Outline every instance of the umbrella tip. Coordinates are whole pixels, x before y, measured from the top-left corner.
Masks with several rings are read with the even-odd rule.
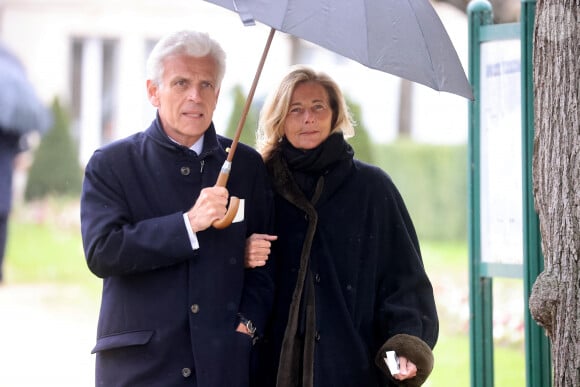
[[[253,16],[242,3],[241,5],[235,0],[233,0],[233,3],[235,11],[238,12],[244,26],[254,26],[255,24],[255,20]]]
[[[248,14],[240,14],[241,19],[244,26],[253,26],[256,24],[254,19],[252,15]]]

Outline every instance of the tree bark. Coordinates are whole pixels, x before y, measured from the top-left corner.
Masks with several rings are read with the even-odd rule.
[[[551,343],[554,387],[580,386],[580,179],[580,105],[579,101],[580,81],[580,0],[538,0],[536,6],[533,62],[535,131],[533,165],[534,197],[536,209],[538,213],[544,258],[544,270],[535,281],[529,301],[530,312],[539,325],[544,327]]]

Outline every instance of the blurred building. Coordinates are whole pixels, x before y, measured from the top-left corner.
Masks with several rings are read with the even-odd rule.
[[[146,98],[145,79],[145,60],[154,43],[164,34],[178,29],[189,28],[206,31],[222,44],[228,55],[228,65],[215,118],[217,130],[224,130],[232,108],[230,94],[235,85],[242,84],[247,91],[252,81],[270,28],[264,26],[244,27],[236,14],[201,0],[0,0],[0,37],[19,57],[26,66],[30,78],[48,105],[56,96],[69,108],[73,124],[73,132],[79,143],[81,163],[85,163],[99,145],[144,129],[154,117],[154,111]],[[275,37],[254,98],[259,101],[268,91],[268,87],[279,80],[293,61],[310,64],[327,72],[342,84],[346,94],[361,106],[365,125],[376,142],[387,142],[397,137],[400,79],[365,67],[305,42],[295,43],[289,36],[279,33]],[[465,142],[467,137],[467,101],[460,97],[433,91],[423,86],[413,85],[411,132],[413,138],[420,141],[452,143]],[[465,15],[452,6],[435,2],[436,8],[446,27],[467,71],[467,23]]]

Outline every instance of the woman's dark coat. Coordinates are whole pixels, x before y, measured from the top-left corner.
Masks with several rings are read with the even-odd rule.
[[[407,356],[423,368],[414,382],[420,384],[429,373],[433,364],[431,349],[438,338],[438,321],[431,284],[424,270],[415,230],[400,194],[389,177],[380,169],[349,158],[322,176],[313,199],[314,206],[304,197],[294,180],[279,149],[266,165],[274,181],[277,232],[279,237],[275,245],[276,293],[273,319],[264,339],[259,343],[257,357],[259,385],[271,387],[276,385],[276,370],[279,370],[277,386],[355,387],[385,386],[392,382],[381,357],[385,349],[396,349],[399,355]],[[303,375],[295,367],[300,361],[301,349],[294,349],[297,342],[305,346]]]
[[[96,384],[106,386],[189,386],[206,387],[247,385],[251,337],[234,331],[238,324],[237,312],[242,313],[262,330],[272,303],[273,282],[267,270],[244,271],[244,251],[246,238],[253,233],[271,232],[272,196],[263,162],[257,152],[242,144],[238,146],[227,187],[230,194],[245,199],[245,218],[223,230],[211,228],[197,233],[200,249],[193,251],[182,214],[192,207],[202,188],[214,185],[231,141],[216,135],[212,124],[205,134],[203,152],[199,157],[192,151],[171,141],[162,130],[156,119],[147,130],[96,151],[87,166],[81,204],[82,237],[88,266],[94,274],[104,279],[96,347]]]

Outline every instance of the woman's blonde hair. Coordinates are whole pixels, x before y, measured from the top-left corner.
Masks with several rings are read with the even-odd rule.
[[[306,82],[315,82],[323,86],[327,91],[332,112],[331,133],[342,132],[345,139],[354,136],[354,125],[342,91],[334,80],[325,73],[316,71],[308,67],[299,65],[293,67],[289,73],[283,78],[278,87],[269,96],[260,112],[257,134],[257,148],[264,160],[269,160],[273,152],[279,145],[284,135],[284,122],[290,106],[292,94],[297,85]]]

